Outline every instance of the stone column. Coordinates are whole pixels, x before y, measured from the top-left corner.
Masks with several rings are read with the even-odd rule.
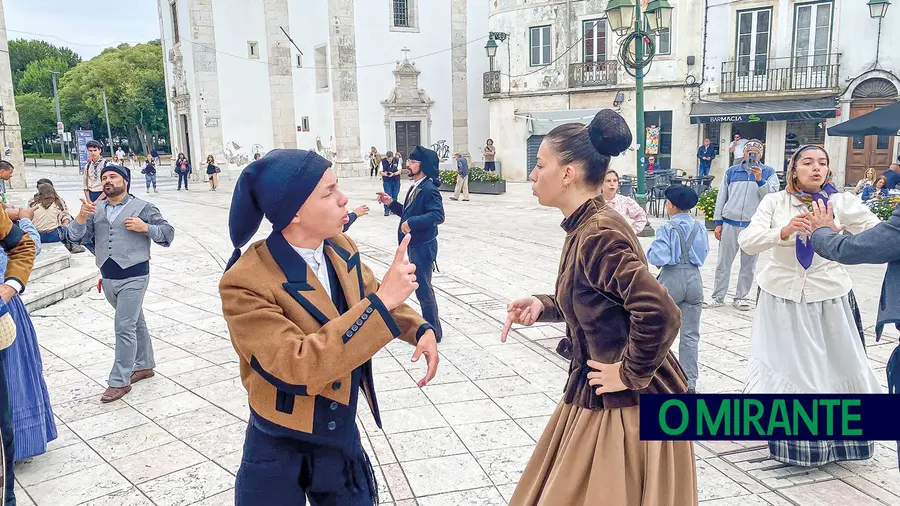
[[[12,163],[15,168],[11,181],[6,183],[6,188],[24,189],[26,186],[25,167],[19,118],[15,104],[11,67],[9,58],[7,32],[5,22],[5,16],[2,0],[0,0],[0,50],[4,54],[0,58],[0,104],[3,108],[3,123],[0,127],[2,134],[0,140],[3,144],[0,148],[0,158],[7,160]],[[7,155],[1,150],[8,146],[11,154]]]
[[[331,85],[333,104],[335,139],[333,148],[336,152],[333,167],[339,177],[349,177],[366,176],[367,169],[362,159],[362,151],[360,142],[357,60],[355,38],[354,0],[328,0],[328,13],[330,57],[328,63],[331,68]]]
[[[264,4],[265,12],[265,21],[268,55],[269,90],[271,105],[274,148],[284,148],[297,149],[297,135],[296,131],[297,123],[295,112],[291,44],[281,29],[282,25],[287,30],[289,15],[288,0],[265,0]]]
[[[452,90],[453,154],[459,153],[471,161],[468,151],[468,105],[467,46],[465,42],[468,36],[467,31],[467,0],[452,0],[450,25],[451,29],[451,44],[455,45],[451,49]]]
[[[196,113],[193,117],[199,126],[200,138],[191,140],[193,151],[192,155],[193,177],[195,181],[206,181],[205,159],[209,155],[213,155],[224,174],[228,174],[228,165],[224,156],[224,144],[221,123],[221,113],[220,94],[217,67],[217,59],[212,0],[193,0],[190,4],[190,35],[194,42],[190,44],[190,52],[193,58],[197,97],[192,97]]]

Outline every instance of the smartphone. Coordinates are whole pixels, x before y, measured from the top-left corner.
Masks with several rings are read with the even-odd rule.
[[[751,166],[757,166],[758,164],[758,153],[754,152],[750,153],[748,159],[750,167]]]

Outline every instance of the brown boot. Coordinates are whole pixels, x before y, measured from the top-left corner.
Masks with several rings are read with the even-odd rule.
[[[131,385],[142,380],[155,376],[155,372],[151,369],[146,369],[144,370],[135,370],[130,377]]]
[[[101,402],[106,403],[113,402],[120,399],[132,390],[132,387],[130,385],[123,387],[109,387],[104,393],[101,398]]]

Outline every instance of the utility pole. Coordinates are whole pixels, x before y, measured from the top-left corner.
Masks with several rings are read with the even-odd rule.
[[[110,125],[108,112],[106,92],[104,87],[103,92],[103,100],[105,117],[108,133],[108,137],[110,153],[110,157],[114,156],[113,155],[113,148],[112,144],[113,144]]]
[[[62,125],[57,82],[59,72],[55,71],[49,71],[51,77],[54,97],[59,140],[61,152],[62,162],[63,166],[66,167],[66,159],[64,141],[64,131],[61,126]]]

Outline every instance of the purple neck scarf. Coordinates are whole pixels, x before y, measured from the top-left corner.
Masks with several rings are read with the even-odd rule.
[[[805,270],[808,270],[812,263],[814,255],[814,249],[811,242],[811,238],[797,234],[795,246],[796,256],[798,261]],[[823,191],[811,194],[803,191],[793,193],[797,198],[804,202],[807,206],[811,206],[813,201],[818,201],[820,205],[827,206],[830,196],[838,191],[833,184],[829,182],[823,186]]]

